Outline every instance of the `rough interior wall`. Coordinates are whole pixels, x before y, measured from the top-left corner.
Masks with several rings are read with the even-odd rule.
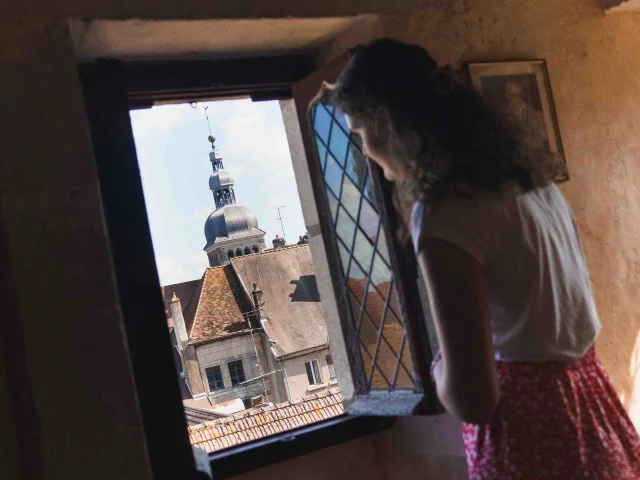
[[[413,418],[400,418],[391,429],[299,457],[236,477],[233,480],[274,480],[278,479],[333,480],[351,480],[355,477],[368,480],[467,480],[466,464],[462,452],[462,439],[458,422],[447,414],[433,417]]]
[[[371,13],[396,14],[409,13],[425,5],[436,5],[451,12],[463,7],[463,0],[405,0],[401,2],[390,0],[349,1],[339,0],[306,1],[292,0],[242,0],[213,2],[208,0],[130,0],[126,2],[110,0],[67,0],[59,2],[52,2],[44,0],[31,0],[26,2],[0,4],[0,18],[15,20],[26,17],[62,20],[68,18],[157,19],[214,19],[305,17],[330,17]]]
[[[511,2],[468,0],[466,13],[449,16],[429,10],[409,17],[388,17],[382,22],[385,34],[405,41],[423,44],[440,62],[458,65],[465,61],[543,58],[547,60],[571,180],[561,187],[574,210],[583,240],[603,329],[597,343],[597,348],[637,426],[640,426],[640,360],[638,356],[640,324],[640,303],[637,298],[640,287],[640,189],[637,184],[640,152],[640,50],[640,14],[604,15],[595,2],[542,0],[537,2]]]
[[[568,2],[546,1],[508,4],[497,1],[470,0],[464,13],[448,14],[431,10],[408,16],[381,17],[384,35],[423,45],[441,62],[459,65],[466,61],[476,61],[545,58],[548,64],[560,127],[571,179],[562,188],[574,210],[589,263],[596,300],[603,325],[597,348],[636,424],[640,426],[640,309],[634,297],[640,285],[640,260],[637,242],[640,238],[639,191],[634,182],[638,174],[636,157],[640,155],[640,136],[636,131],[640,118],[640,14],[605,16],[595,3],[572,0]],[[379,479],[411,478],[466,479],[458,423],[446,416],[402,420],[390,431],[267,468],[238,478],[244,480],[271,478],[298,472],[307,465],[316,478],[352,478],[350,468],[363,468],[361,477]],[[377,463],[371,478],[367,476],[371,454]],[[318,473],[313,465],[326,465]]]
[[[91,146],[74,57],[63,28],[51,25],[43,29],[24,30],[9,44],[0,43],[0,110],[3,114],[0,130],[2,145],[0,183],[0,230],[3,234],[0,256],[4,262],[0,269],[12,291],[1,291],[3,311],[8,317],[1,317],[3,350],[15,344],[19,333],[21,350],[7,360],[13,368],[19,354],[24,361],[20,375],[11,378],[10,388],[15,392],[20,382],[27,382],[34,409],[28,412],[24,403],[11,405],[15,430],[30,450],[21,452],[28,456],[30,464],[41,464],[40,473],[24,472],[25,478],[78,479],[150,478],[145,447],[113,278]],[[15,324],[15,335],[8,339],[5,321]],[[15,305],[13,312],[6,312],[6,305]],[[0,437],[5,438],[5,429],[0,427]],[[0,395],[7,396],[6,390],[0,387]]]
[[[0,425],[2,425],[3,433],[0,437],[0,480],[10,480],[20,477],[19,452],[19,446],[12,415],[15,410],[12,407],[12,399],[7,395],[0,395]],[[9,392],[9,381],[5,366],[5,358],[2,345],[0,341],[0,392]]]
[[[60,28],[49,21],[68,17],[223,18],[299,15],[322,16],[365,13],[408,11],[427,2],[353,1],[300,2],[295,0],[220,2],[190,0],[185,2],[140,0],[132,2],[70,0],[61,4],[35,0],[2,8],[0,18],[0,106],[6,120],[2,122],[3,166],[0,184],[3,223],[7,224],[21,330],[24,334],[29,369],[24,372],[33,388],[41,432],[22,431],[35,439],[41,451],[29,451],[30,456],[44,459],[47,478],[149,478],[118,313],[101,216],[94,167],[73,57]],[[639,124],[640,18],[630,13],[605,17],[594,1],[580,0],[506,3],[495,0],[468,0],[466,11],[432,12],[385,19],[384,33],[425,45],[442,62],[540,57],[547,59],[572,180],[563,188],[575,210],[583,236],[604,328],[598,348],[635,420],[639,394],[634,388],[638,366],[635,351],[640,319],[634,296],[638,288],[638,251],[633,244],[639,235],[635,158],[639,145],[633,127]],[[243,480],[254,478],[353,478],[355,472],[365,479],[422,478],[432,467],[440,480],[461,479],[460,443],[438,441],[457,432],[458,425],[447,417],[401,421],[390,433],[365,438],[243,476]],[[0,429],[1,447],[13,442],[8,429]],[[378,457],[376,443],[387,441],[387,457]],[[392,476],[411,464],[411,476]],[[64,312],[64,321],[53,321],[52,312]],[[27,21],[20,16],[38,16],[41,20]],[[5,400],[0,406],[4,416],[8,407]],[[22,426],[14,415],[15,431]],[[87,442],[87,433],[100,431]]]

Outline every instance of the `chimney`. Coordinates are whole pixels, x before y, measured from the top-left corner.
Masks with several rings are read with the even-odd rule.
[[[257,283],[253,283],[253,290],[252,294],[254,305],[255,310],[258,311],[259,316],[257,315],[253,318],[259,318],[259,320],[268,320],[264,309],[265,304],[262,290],[258,289]]]
[[[285,240],[284,238],[280,238],[279,235],[276,234],[276,236],[272,243],[274,249],[280,248],[284,248],[286,245]]]
[[[180,301],[174,291],[171,301],[171,305],[172,319],[178,347],[181,355],[182,355],[188,344],[188,338]]]
[[[180,301],[174,292],[171,301],[171,309],[175,335],[182,365],[182,370],[185,376],[185,380],[190,390],[192,396],[196,397],[205,393],[202,379],[194,347],[188,344],[188,338]]]

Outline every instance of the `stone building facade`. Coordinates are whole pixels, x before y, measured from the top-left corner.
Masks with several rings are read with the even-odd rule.
[[[272,395],[273,391],[270,376],[265,376],[267,363],[265,357],[260,334],[245,333],[229,338],[217,339],[196,346],[196,356],[200,370],[200,374],[208,397],[212,404],[218,404],[238,398],[243,399],[245,406],[251,406],[251,401],[256,402],[261,399],[265,402],[272,401],[278,403],[281,399],[276,400]],[[240,383],[232,374],[237,372],[238,361],[241,368],[244,380]],[[216,384],[216,371],[220,371],[222,387]]]
[[[253,312],[253,304],[243,290],[231,265],[221,267],[207,268],[201,280],[197,281],[194,286],[192,282],[164,287],[165,305],[169,296],[173,295],[169,301],[171,333],[180,357],[178,368],[186,384],[191,398],[199,402],[197,406],[213,406],[239,399],[248,407],[261,403],[278,403],[287,399],[283,388],[273,388],[273,377],[268,374],[275,369],[270,354],[265,355],[267,340],[258,325]],[[180,299],[169,289],[180,291],[186,296],[184,308]]]

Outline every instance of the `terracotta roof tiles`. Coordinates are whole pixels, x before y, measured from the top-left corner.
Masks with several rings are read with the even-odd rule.
[[[173,327],[171,307],[171,301],[174,292],[180,300],[184,311],[184,308],[190,301],[194,294],[199,289],[200,281],[202,280],[197,279],[189,281],[165,286],[161,287],[166,318],[169,328]]]
[[[188,329],[190,342],[198,342],[248,330],[249,326],[243,315],[243,311],[248,313],[252,308],[242,291],[242,288],[231,266],[207,268],[200,283],[200,287],[197,293],[193,295],[191,302],[183,310],[186,324],[192,326]]]
[[[250,440],[254,440],[344,414],[342,398],[338,389],[332,389],[327,392],[303,398],[295,402],[286,402],[278,405],[261,407],[237,413],[225,418],[218,419],[188,428],[190,441],[192,445],[205,449],[209,453],[235,446]]]

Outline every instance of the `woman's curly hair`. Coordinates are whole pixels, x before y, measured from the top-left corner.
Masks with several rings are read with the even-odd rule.
[[[452,74],[438,68],[437,64],[422,47],[403,43],[389,39],[382,39],[352,49],[348,64],[337,80],[336,86],[326,95],[325,99],[350,115],[366,123],[373,121],[375,111],[382,107],[389,113],[393,129],[399,136],[410,131],[419,139],[419,144],[410,164],[404,165],[409,174],[399,190],[415,199],[420,198],[427,204],[436,205],[441,199],[446,188],[462,185],[478,190],[500,191],[507,182],[516,182],[524,191],[547,184],[553,177],[551,154],[524,142],[520,127],[496,112],[470,86],[456,80]]]

